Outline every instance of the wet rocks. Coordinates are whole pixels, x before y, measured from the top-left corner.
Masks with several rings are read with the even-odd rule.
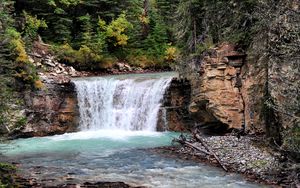
[[[46,186],[44,182],[39,182],[35,179],[34,178],[30,178],[26,179],[27,178],[17,177],[15,183],[11,183],[11,186],[15,186],[18,185],[18,187],[25,187],[44,188],[143,188],[145,187],[136,186],[132,186],[123,182],[95,182],[97,183],[91,182],[87,182],[80,184],[75,184],[69,183],[58,185],[53,185],[51,186],[47,185]]]
[[[185,131],[194,126],[194,121],[190,116],[188,111],[188,107],[190,100],[191,86],[189,81],[182,79],[174,78],[171,83],[164,96],[163,102],[159,112],[159,116],[157,128],[159,131],[163,131],[167,130],[172,131]]]

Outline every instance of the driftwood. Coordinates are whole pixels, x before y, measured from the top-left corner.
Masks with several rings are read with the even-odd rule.
[[[174,141],[180,143],[182,145],[184,145],[193,149],[195,149],[204,153],[208,155],[212,154],[210,153],[209,152],[202,149],[187,141],[186,141],[179,139],[174,139]]]
[[[213,156],[221,167],[227,172],[228,170],[222,163],[219,158],[205,142],[197,132],[193,132],[193,138],[205,148],[205,150],[199,147],[195,146],[196,145],[186,140],[186,138],[182,135],[178,138],[180,139],[174,139],[174,141],[180,143],[180,144],[188,147],[201,152],[207,155],[212,156]]]
[[[219,158],[210,148],[203,140],[200,136],[199,134],[195,133],[194,132],[194,137],[196,140],[197,141],[201,143],[204,147],[216,160],[225,171],[229,171],[228,170],[222,163]]]

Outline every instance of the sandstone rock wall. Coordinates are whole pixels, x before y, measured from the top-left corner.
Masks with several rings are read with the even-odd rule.
[[[242,86],[241,73],[245,58],[245,54],[237,52],[233,45],[223,44],[215,49],[211,49],[207,55],[202,59],[201,63],[199,62],[198,69],[192,74],[188,74],[188,79],[191,80],[192,90],[191,102],[189,107],[189,111],[196,121],[202,126],[212,127],[221,126],[229,126],[225,128],[233,128],[240,129],[244,127],[244,101],[241,90]]]

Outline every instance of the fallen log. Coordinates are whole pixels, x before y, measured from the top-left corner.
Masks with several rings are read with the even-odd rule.
[[[191,147],[189,148],[195,149],[204,153],[208,155],[210,155],[212,154],[202,149],[187,141],[182,140],[178,139],[174,139],[174,141],[186,146]]]
[[[219,158],[215,153],[216,152],[213,152],[211,148],[203,141],[199,134],[195,133],[197,134],[194,134],[194,138],[203,145],[206,150],[212,155],[223,169],[227,172],[228,170],[222,163]]]
[[[194,145],[193,143],[186,141],[186,139],[182,134],[179,138],[181,139],[174,139],[174,141],[180,143],[180,144],[191,148],[206,154],[206,155],[213,156],[216,160],[219,165],[227,172],[228,170],[222,163],[218,156],[212,150],[204,141],[200,136],[200,135],[195,132],[193,132],[193,136],[195,140],[201,144],[205,149],[205,150],[201,148]]]

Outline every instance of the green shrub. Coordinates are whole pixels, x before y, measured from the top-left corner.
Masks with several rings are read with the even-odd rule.
[[[283,148],[286,150],[295,152],[300,153],[300,122],[296,123],[295,123],[293,127],[286,131],[283,137]]]
[[[25,19],[25,27],[24,29],[25,37],[28,37],[30,41],[31,40],[35,40],[37,38],[38,34],[38,30],[41,28],[46,28],[48,27],[45,21],[45,20],[41,19],[43,20],[38,19],[37,16],[32,16],[25,11],[23,11],[23,12]]]
[[[116,58],[112,57],[104,57],[98,65],[97,67],[101,69],[108,69],[113,68],[115,64],[118,60]]]
[[[16,121],[15,126],[16,128],[20,128],[24,126],[27,122],[28,121],[26,117],[21,117]]]

